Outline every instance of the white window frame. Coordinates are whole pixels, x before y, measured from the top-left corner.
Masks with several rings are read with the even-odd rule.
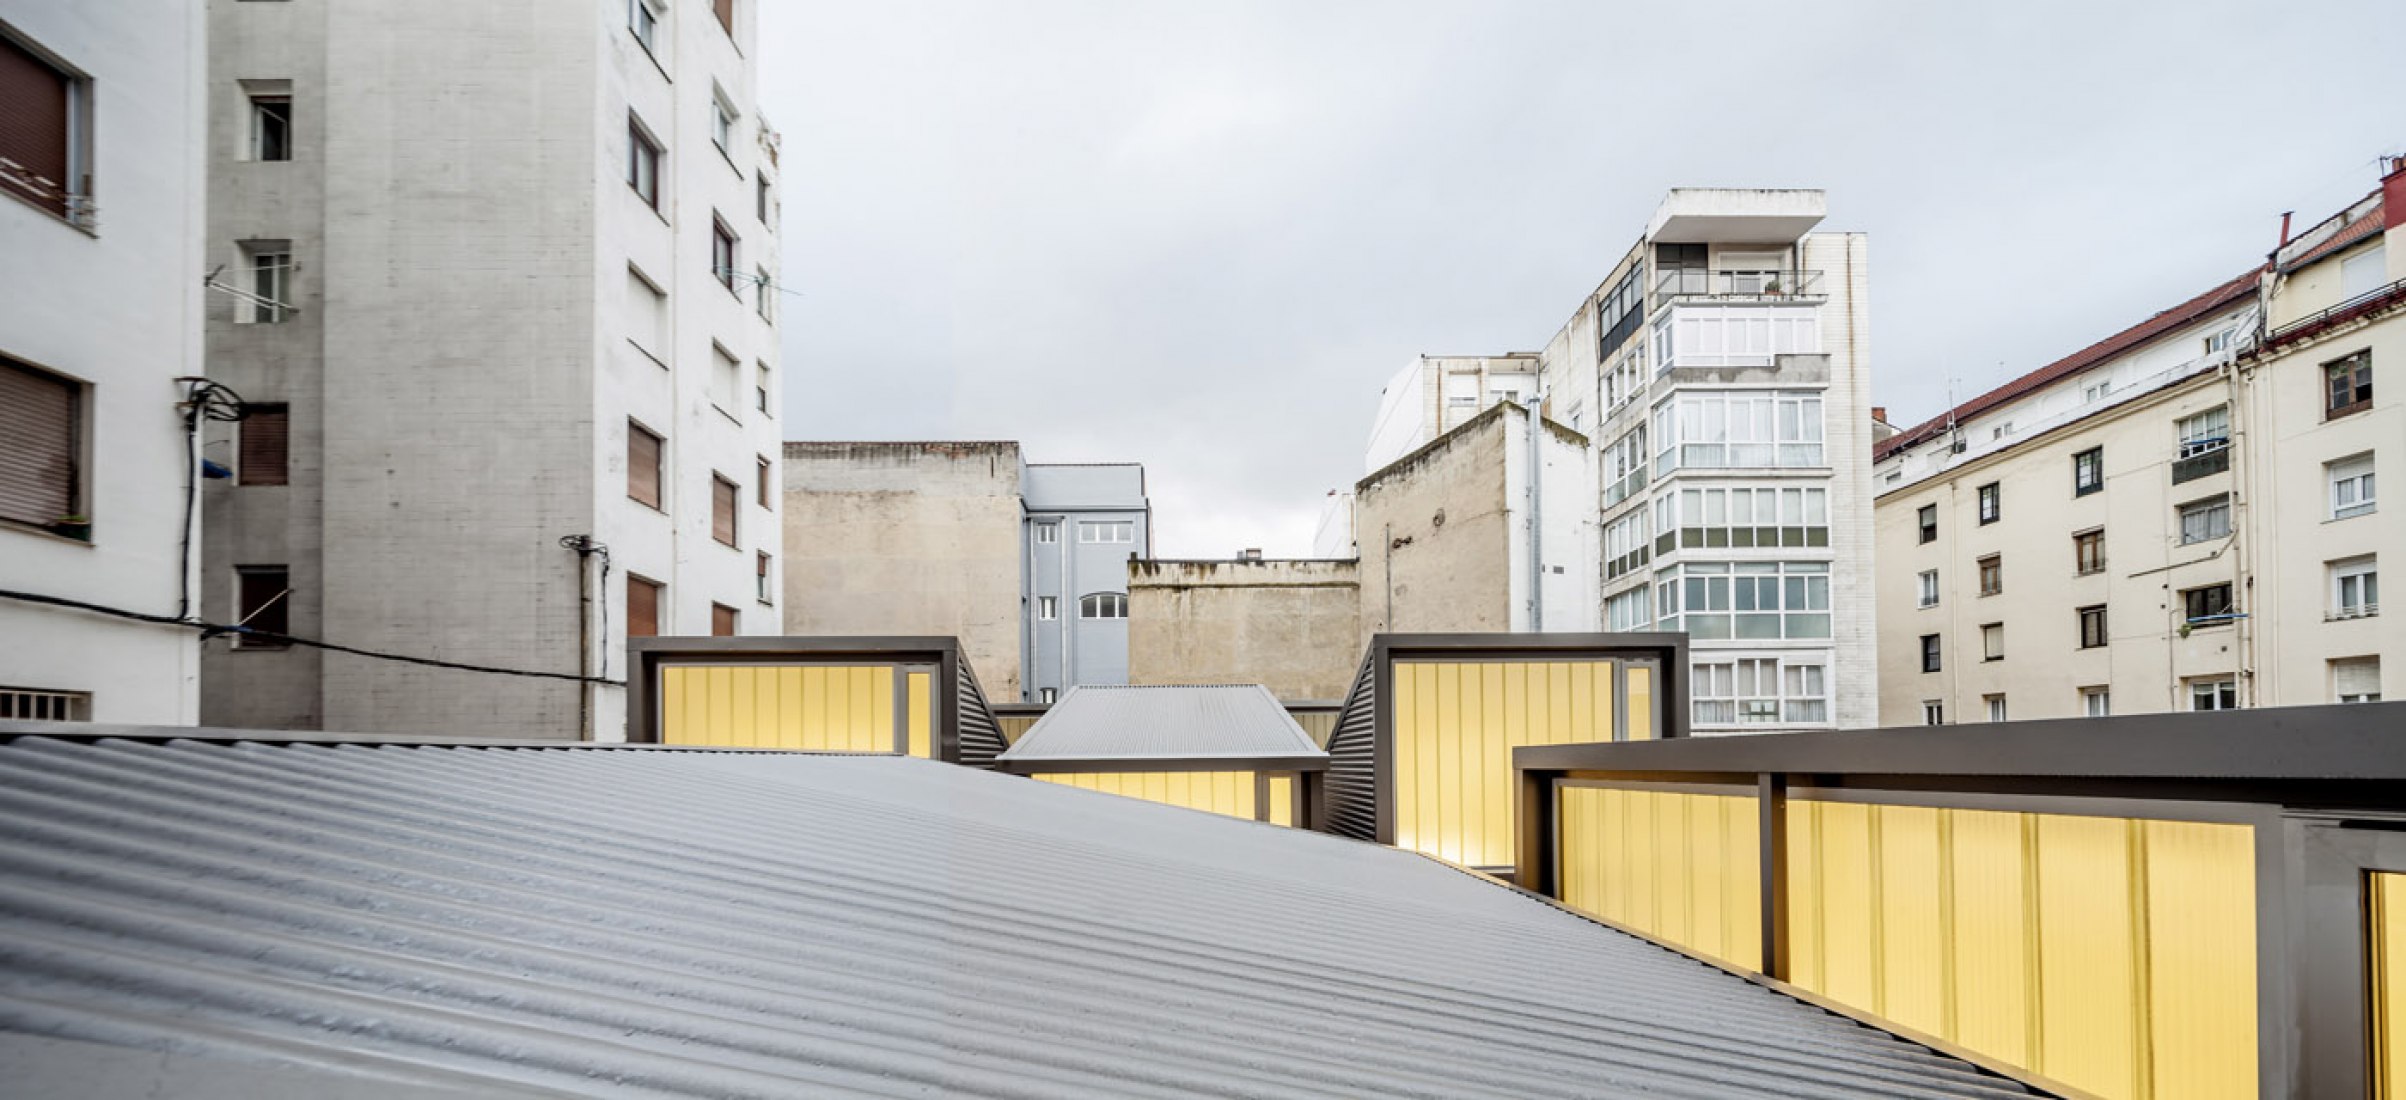
[[[1125,621],[1127,617],[1127,597],[1125,593],[1104,592],[1087,594],[1079,599],[1079,616],[1080,620],[1103,621]]]
[[[1058,597],[1052,596],[1040,596],[1036,598],[1037,604],[1037,620],[1042,621],[1054,621],[1058,619]]]
[[[1937,570],[1927,570],[1918,575],[1918,608],[1929,608],[1938,606],[1940,602],[1939,573]]]
[[[1043,521],[1032,524],[1034,531],[1034,542],[1038,544],[1057,544],[1059,540],[1059,529],[1060,525],[1058,521]]]
[[[657,56],[658,51],[657,34],[661,14],[651,0],[629,0],[628,27],[632,36],[647,52]]]
[[[737,128],[741,120],[741,113],[737,111],[723,91],[714,86],[711,101],[712,116],[710,133],[713,144],[731,161],[737,136]]]
[[[2178,510],[2177,525],[2181,545],[2191,545],[2229,536],[2232,532],[2229,495],[2220,494],[2215,496],[2181,505]],[[2192,517],[2201,523],[2196,531],[2192,531]],[[2219,513],[2218,523],[2214,518]]]
[[[1981,626],[1981,632],[1984,661],[1999,661],[2005,658],[2004,631],[2004,623],[1987,623]]]
[[[1094,521],[1078,523],[1079,542],[1083,544],[1131,544],[1135,542],[1133,521]]]
[[[1941,726],[1945,724],[1944,709],[1944,702],[1940,700],[1924,700],[1922,704],[1923,724],[1927,726]]]
[[[1687,550],[1822,549],[1829,545],[1828,488],[1793,485],[1733,486],[1703,486],[1663,492],[1655,500],[1657,552]],[[1759,541],[1764,530],[1772,531],[1773,542]],[[1787,542],[1789,528],[1795,530],[1796,543]],[[1745,531],[1745,541],[1740,542],[1739,531]]]
[[[1682,563],[1657,571],[1658,616],[1665,631],[1687,630],[1694,639],[1766,641],[1782,639],[1825,640],[1833,637],[1830,597],[1830,562],[1715,561]],[[1777,634],[1739,634],[1742,617],[1776,619]],[[1772,606],[1763,606],[1766,592],[1775,598]]]
[[[2198,712],[2238,709],[2235,678],[2202,678],[2186,681],[2189,698],[2189,711]]]
[[[1653,407],[1652,424],[1656,471],[1665,473],[1677,468],[1817,468],[1826,465],[1825,397],[1821,391],[1773,390],[1683,391]]]
[[[1826,654],[1808,656],[1716,654],[1710,659],[1691,661],[1692,724],[1702,727],[1829,726],[1831,702]]]
[[[289,320],[291,312],[289,297],[291,288],[292,254],[288,244],[279,242],[272,245],[244,245],[242,249],[247,290],[253,297],[237,303],[236,322],[249,324],[280,324]]]
[[[1983,695],[1987,721],[1995,723],[2005,722],[2009,720],[2007,697],[2004,693]]]
[[[2365,555],[2358,557],[2327,563],[2330,600],[2328,618],[2335,620],[2368,617],[2379,614],[2377,555]]]
[[[2383,697],[2380,687],[2380,658],[2377,654],[2356,657],[2334,658],[2327,662],[2330,669],[2332,697],[2337,704],[2349,704],[2379,702]],[[2372,691],[2344,691],[2341,682],[2344,667],[2361,667],[2370,665],[2372,684]]]
[[[2081,689],[2083,704],[2084,716],[2094,718],[2111,716],[2111,696],[2110,689],[2106,687],[2091,687]]]
[[[250,126],[247,159],[257,162],[287,162],[293,159],[292,95],[287,91],[261,91],[248,94],[248,119]],[[269,122],[272,117],[282,128],[282,156],[270,157],[267,150]],[[279,105],[283,110],[280,117],[272,116],[266,108]]]
[[[2229,408],[2225,404],[2182,418],[2175,422],[2179,441],[2178,457],[2184,459],[2225,449],[2229,444]]]
[[[2375,513],[2377,509],[2374,454],[2368,452],[2325,464],[2329,518],[2339,520]]]

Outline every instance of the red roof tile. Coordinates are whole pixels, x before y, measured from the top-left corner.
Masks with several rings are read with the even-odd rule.
[[[2281,265],[2283,271],[2292,271],[2383,232],[2385,228],[2384,201],[2377,199],[2365,215],[2343,227],[2329,239]]]

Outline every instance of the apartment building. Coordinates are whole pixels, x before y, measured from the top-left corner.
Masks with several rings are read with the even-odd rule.
[[[2379,550],[2400,545],[2406,529],[2378,509],[2374,475],[2385,451],[2406,435],[2406,412],[2374,399],[2371,378],[2379,363],[2406,359],[2406,270],[2392,237],[2406,206],[2406,174],[2393,169],[2380,190],[2282,244],[2270,259],[2152,317],[1880,443],[1876,466],[1882,723],[1896,726],[2379,699],[2382,651],[2398,652],[2406,637],[2378,616]]]
[[[248,628],[206,643],[203,719],[236,726],[514,735],[572,727],[597,740],[620,736],[626,638],[654,634],[778,633],[777,135],[754,107],[753,3],[632,0],[532,8],[502,19],[455,5],[343,5],[324,0],[209,3],[208,264],[218,286],[206,318],[208,377],[240,393],[246,415],[206,439],[207,455],[233,473],[209,488],[201,598],[209,617]],[[285,644],[279,634],[474,668],[470,670]]]
[[[1534,353],[1512,353],[1498,356],[1421,356],[1396,374],[1381,390],[1381,400],[1365,453],[1364,473],[1375,473],[1500,403],[1522,403],[1539,389],[1540,360]]]
[[[1675,189],[1660,203],[1640,236],[1539,354],[1546,414],[1594,441],[1601,541],[1601,615],[1605,630],[1686,632],[1692,640],[1692,727],[1698,735],[1870,726],[1879,700],[1872,592],[1867,240],[1862,233],[1816,231],[1826,214],[1826,196],[1818,190]]]
[[[0,0],[0,286],[0,501],[0,687],[0,717],[189,725],[198,715],[199,632],[185,626],[111,615],[100,608],[174,621],[192,611],[196,562],[188,542],[202,469],[188,428],[209,404],[205,390],[186,381],[199,374],[203,168],[198,100],[206,62],[199,12],[163,1],[86,5]],[[19,597],[76,602],[80,608]]]
[[[1051,703],[1073,685],[1117,686],[1128,683],[1128,609],[1129,561],[1151,557],[1151,515],[1142,466],[1130,463],[1030,465],[1026,469],[1022,544],[1025,552],[1026,601],[1024,658],[1027,679],[1025,701]]]

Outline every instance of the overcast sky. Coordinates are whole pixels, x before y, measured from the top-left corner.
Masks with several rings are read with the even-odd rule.
[[[1521,2],[762,0],[761,109],[784,134],[785,425],[791,439],[1017,439],[1034,462],[1141,461],[1147,469],[1160,556],[1304,555],[1324,492],[1357,479],[1379,386],[1416,355],[1538,349],[1633,242],[1664,190],[1676,186],[1822,187],[1832,228],[1870,233],[1873,397],[1902,424],[2033,368],[2247,269],[2274,245],[2281,210],[2311,222],[2372,189],[2379,154],[2406,151],[2406,26],[2392,0],[2137,3]]]

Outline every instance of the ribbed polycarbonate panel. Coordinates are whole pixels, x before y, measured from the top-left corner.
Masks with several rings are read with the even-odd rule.
[[[661,673],[662,740],[667,744],[863,752],[896,752],[895,669],[882,665],[709,665],[680,663],[667,666]]]
[[[1254,773],[1242,771],[1180,772],[1060,773],[1033,773],[1031,778],[1062,785],[1251,820],[1258,817]]]
[[[1760,833],[1755,800],[1743,797],[1566,785],[1557,792],[1557,852],[1561,901],[1679,947],[1750,970],[1761,966]]]

